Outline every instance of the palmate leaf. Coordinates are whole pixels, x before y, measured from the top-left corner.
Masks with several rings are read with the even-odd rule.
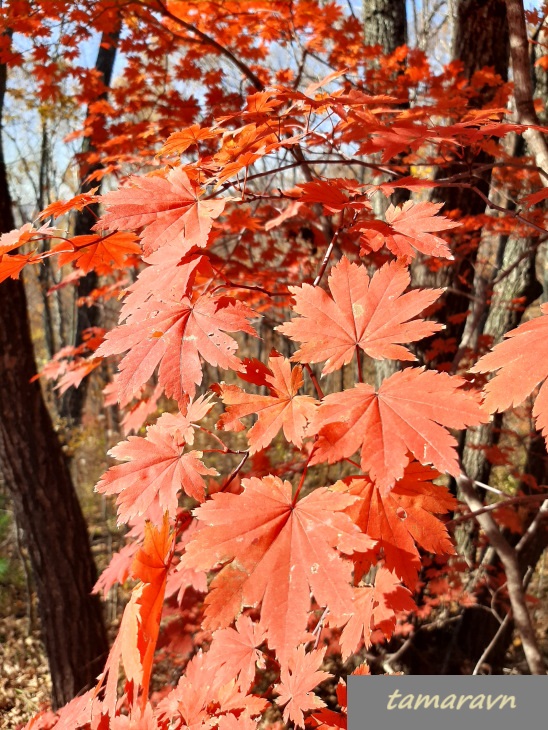
[[[291,485],[272,475],[263,479],[251,478],[242,480],[243,493],[239,495],[218,493],[193,513],[205,525],[188,545],[181,562],[182,567],[209,569],[220,563],[227,564],[213,580],[206,602],[206,627],[213,629],[226,627],[245,607],[261,606],[260,626],[266,631],[269,645],[283,663],[305,635],[311,591],[319,605],[327,606],[340,616],[352,613],[351,563],[338,555],[337,549],[348,555],[356,550],[367,553],[374,545],[342,511],[354,501],[353,497],[332,492],[321,487],[294,504]]]
[[[131,176],[124,186],[101,197],[102,202],[107,210],[96,227],[97,230],[133,230],[144,229],[141,237],[144,252],[146,256],[164,245],[177,241],[181,243],[182,255],[187,252],[194,246],[205,247],[213,220],[223,212],[225,200],[200,200],[197,190],[197,186],[193,185],[182,168],[178,167],[170,171],[165,178],[159,176],[147,177]]]
[[[305,646],[301,644],[293,649],[286,665],[282,666],[280,676],[281,682],[273,688],[280,695],[276,703],[285,707],[283,717],[285,722],[293,721],[296,727],[304,728],[305,724],[303,712],[324,707],[325,703],[311,691],[319,684],[332,676],[329,672],[319,671],[326,649],[316,650],[305,654]]]
[[[344,661],[359,648],[362,637],[366,648],[371,647],[371,634],[374,629],[380,629],[384,634],[386,638],[390,638],[396,625],[398,614],[404,614],[414,611],[416,607],[409,590],[400,584],[395,575],[385,568],[380,567],[375,576],[375,582],[373,586],[360,586],[355,589],[355,612],[343,629],[340,641]]]
[[[289,288],[295,298],[294,311],[300,316],[276,328],[291,339],[302,344],[291,360],[303,363],[326,362],[322,374],[333,372],[349,362],[358,348],[375,359],[397,359],[411,361],[416,359],[404,345],[429,336],[443,328],[435,322],[413,319],[441,295],[441,290],[419,290],[403,293],[410,282],[408,268],[398,262],[385,265],[370,279],[364,266],[351,263],[344,257],[332,270],[328,280],[331,298],[323,289],[306,284]]]
[[[300,448],[307,424],[315,412],[317,402],[311,396],[297,395],[304,382],[301,366],[297,366],[292,369],[288,360],[282,357],[271,357],[264,383],[271,391],[271,395],[260,395],[248,393],[237,386],[221,384],[218,389],[220,396],[227,409],[216,425],[221,429],[238,431],[244,428],[240,419],[251,414],[258,414],[258,420],[247,432],[251,454],[268,446],[281,428],[286,439]]]
[[[175,398],[183,408],[195,394],[196,388],[202,381],[201,357],[211,365],[237,370],[241,369],[241,362],[235,354],[238,346],[236,341],[225,332],[242,331],[255,336],[255,331],[248,321],[256,315],[248,307],[235,299],[204,295],[191,302],[187,297],[177,301],[159,302],[150,300],[142,304],[141,308],[129,316],[126,323],[119,326],[106,335],[105,341],[96,352],[97,356],[113,355],[130,350],[120,363],[120,375],[117,381],[118,400],[125,405],[137,394],[159,366],[158,378],[167,396]]]
[[[412,461],[405,470],[403,478],[397,482],[389,493],[385,495],[377,485],[366,478],[357,477],[335,483],[332,489],[357,497],[356,501],[345,510],[362,531],[377,542],[376,552],[383,557],[385,567],[414,590],[421,564],[419,548],[438,555],[450,555],[454,553],[454,548],[445,525],[438,517],[456,508],[457,503],[446,487],[433,484],[439,473]],[[355,554],[353,558],[355,565],[355,579],[359,580],[371,567],[371,556]]]
[[[491,352],[483,356],[470,371],[476,373],[497,373],[485,386],[485,406],[490,412],[503,411],[524,401],[533,391],[537,385],[542,384],[534,403],[533,414],[537,427],[542,433],[548,447],[548,387],[546,379],[548,378],[548,304],[542,304],[541,309],[543,315],[522,324],[505,335],[505,340],[497,345]]]
[[[411,452],[420,463],[433,465],[437,470],[457,476],[460,472],[456,449],[457,442],[447,428],[460,429],[487,421],[487,414],[483,411],[475,394],[461,389],[466,384],[462,378],[419,368],[408,368],[393,375],[383,382],[377,392],[372,386],[360,383],[351,389],[325,397],[310,424],[308,433],[318,435],[315,452],[310,463],[315,464],[323,462],[333,463],[351,456],[361,448],[361,467],[382,490],[388,491],[395,481],[402,477]]]
[[[384,245],[397,257],[415,257],[418,252],[431,256],[453,259],[451,251],[447,242],[435,234],[440,231],[452,229],[461,224],[445,217],[437,215],[442,205],[428,202],[417,202],[408,201],[400,207],[389,206],[385,214],[386,222],[378,221],[362,221],[356,224],[352,229],[361,232],[362,254],[366,253],[371,250],[377,251]]]
[[[161,426],[156,425],[148,428],[146,437],[130,436],[127,440],[120,443],[109,452],[111,456],[128,462],[113,467],[106,472],[96,486],[96,492],[117,496],[118,514],[118,524],[126,523],[134,517],[145,515],[153,504],[157,504],[161,512],[167,511],[171,517],[175,517],[177,509],[179,492],[183,489],[186,494],[201,502],[205,499],[205,483],[202,476],[208,475],[215,476],[218,472],[213,468],[208,468],[201,462],[202,452],[185,450],[185,442],[178,435],[167,431]]]

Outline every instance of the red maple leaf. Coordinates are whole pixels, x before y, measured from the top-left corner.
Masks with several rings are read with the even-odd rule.
[[[297,502],[293,501],[291,484],[273,476],[241,480],[244,492],[238,495],[218,493],[193,513],[205,525],[188,547],[181,561],[183,566],[206,569],[229,562],[213,580],[206,602],[206,628],[215,629],[228,625],[244,606],[254,607],[262,603],[260,625],[266,630],[269,644],[283,661],[302,639],[305,632],[312,591],[318,604],[332,608],[339,615],[352,612],[351,563],[338,555],[336,548],[347,554],[357,550],[367,552],[375,545],[342,512],[354,498],[321,487]]]
[[[382,630],[387,639],[392,636],[399,613],[408,613],[413,611],[417,608],[409,590],[400,584],[395,575],[385,568],[381,567],[376,573],[374,586],[361,586],[354,589],[356,594],[354,614],[343,629],[340,640],[342,655],[344,662],[351,654],[356,653],[363,635],[366,649],[371,646],[371,633],[376,628]]]
[[[447,242],[432,233],[452,229],[461,225],[459,222],[453,221],[443,216],[436,215],[444,204],[407,201],[400,207],[389,206],[385,215],[386,220],[391,226],[394,231],[386,242],[388,247],[395,255],[414,255],[413,248],[427,255],[448,258],[453,258]]]
[[[488,373],[498,371],[485,387],[485,406],[490,412],[503,411],[524,401],[533,391],[538,384],[543,383],[535,400],[533,411],[537,429],[541,430],[548,446],[548,349],[548,304],[542,304],[541,311],[545,315],[523,323],[505,335],[505,340],[497,345],[492,351],[482,357],[470,371],[474,373]]]
[[[170,532],[168,519],[165,515],[161,528],[157,528],[150,523],[146,523],[144,543],[133,560],[132,575],[141,581],[133,590],[130,600],[125,609],[118,634],[110,651],[103,673],[95,690],[96,696],[104,683],[105,689],[103,708],[113,717],[117,707],[117,694],[119,667],[123,665],[127,680],[132,683],[136,697],[139,687],[142,687],[141,708],[146,704],[153,657],[159,631],[167,575],[171,558],[173,536]]]
[[[216,668],[217,673],[221,676],[221,684],[234,678],[243,692],[247,692],[253,683],[257,664],[264,668],[264,660],[262,652],[257,649],[265,640],[265,632],[263,627],[252,621],[248,616],[240,615],[237,620],[235,629],[229,628],[219,630],[214,633],[211,647],[209,653],[211,661]]]
[[[110,495],[117,494],[118,524],[126,523],[133,517],[146,514],[153,503],[157,503],[162,512],[167,511],[172,518],[176,516],[179,492],[181,488],[190,496],[201,502],[205,497],[205,483],[202,477],[206,475],[218,475],[215,469],[205,467],[201,460],[202,452],[198,451],[185,452],[185,442],[175,435],[164,430],[161,426],[156,425],[148,428],[146,438],[131,436],[110,450],[109,454],[115,458],[129,462],[111,468],[103,476],[96,486],[96,491]]]
[[[102,236],[98,234],[75,236],[68,242],[64,241],[52,247],[51,253],[59,253],[58,262],[60,267],[72,262],[86,273],[92,270],[104,267],[124,268],[126,264],[126,257],[132,254],[141,254],[141,248],[137,241],[137,236],[130,232],[116,232]]]
[[[431,483],[440,474],[413,461],[406,469],[403,477],[387,495],[367,478],[353,478],[349,483],[337,482],[333,489],[359,498],[345,510],[364,533],[377,541],[377,550],[382,553],[385,566],[409,587],[414,588],[421,565],[418,547],[434,554],[449,555],[454,553],[454,548],[445,526],[436,515],[444,514],[456,508],[456,501],[446,488]],[[356,580],[371,568],[370,556],[354,555]]]
[[[199,142],[214,138],[221,134],[223,130],[220,128],[213,129],[209,127],[205,127],[201,128],[198,124],[194,124],[184,129],[172,133],[164,144],[159,154],[166,155],[179,155],[186,151],[189,147],[200,144]]]
[[[173,397],[183,406],[193,397],[202,379],[201,357],[211,365],[240,370],[241,362],[235,355],[238,345],[226,332],[243,331],[255,336],[255,332],[248,320],[256,315],[246,306],[235,299],[205,295],[199,297],[193,302],[184,297],[181,301],[157,302],[149,299],[141,308],[128,317],[127,324],[121,325],[106,335],[105,341],[96,352],[98,356],[117,354],[129,350],[120,363],[120,375],[117,381],[118,397],[122,404],[127,404],[150,378],[159,364],[159,381],[168,397]]]
[[[270,389],[271,395],[260,395],[248,393],[237,386],[222,384],[218,387],[218,391],[227,409],[216,424],[219,429],[239,431],[245,428],[239,419],[254,413],[258,413],[258,420],[247,433],[251,454],[268,446],[281,428],[286,439],[300,448],[307,424],[315,411],[317,402],[311,396],[297,395],[304,382],[301,366],[296,366],[291,370],[290,361],[282,357],[269,357],[269,371],[265,378],[265,385]]]
[[[411,281],[407,268],[397,261],[383,266],[370,280],[365,266],[353,264],[344,256],[332,270],[328,280],[333,299],[321,288],[305,284],[300,287],[289,287],[296,300],[294,310],[301,316],[276,328],[292,340],[304,343],[291,359],[305,363],[326,362],[322,374],[330,373],[349,363],[358,347],[374,359],[398,359],[407,361],[416,359],[403,344],[419,340],[440,330],[443,326],[433,322],[413,319],[440,296],[441,290],[418,290],[402,294]]]
[[[173,727],[193,728],[223,726],[221,719],[233,713],[242,721],[238,726],[247,730],[246,718],[257,716],[264,710],[267,704],[266,700],[241,692],[234,681],[224,685],[221,684],[215,663],[211,661],[210,653],[203,654],[200,650],[188,664],[184,675],[173,690],[159,702],[157,709],[158,718],[164,728],[174,720]],[[224,730],[237,730],[231,725],[226,725]]]
[[[319,730],[347,730],[347,685],[341,678],[336,688],[337,702],[342,712],[337,712],[330,709],[324,708],[310,716],[306,721],[308,725]],[[355,670],[352,674],[357,674],[359,670]],[[364,674],[370,672],[363,672]]]
[[[278,706],[285,706],[283,717],[285,722],[293,721],[296,727],[304,728],[305,724],[303,712],[324,707],[325,703],[311,691],[319,684],[333,675],[324,671],[318,671],[322,663],[326,648],[305,653],[305,648],[302,644],[294,648],[288,659],[287,665],[282,665],[280,676],[281,682],[273,688],[280,695],[277,701]]]
[[[147,255],[164,245],[176,241],[181,244],[181,255],[187,252],[194,246],[206,247],[213,219],[217,218],[224,210],[225,199],[211,200],[200,200],[195,186],[181,167],[177,167],[169,172],[166,178],[158,176],[147,177],[131,176],[125,185],[118,190],[109,192],[100,198],[106,210],[96,228],[100,230],[137,230],[143,228],[142,239],[143,250]]]
[[[311,465],[326,461],[332,463],[351,456],[361,447],[361,466],[382,490],[386,491],[402,476],[409,459],[409,450],[421,464],[431,464],[440,471],[458,476],[460,469],[455,448],[458,443],[446,428],[460,429],[485,422],[486,416],[474,394],[461,390],[465,383],[462,378],[419,368],[407,368],[384,380],[377,393],[372,386],[360,383],[351,389],[325,397],[310,424],[308,434],[319,434]]]

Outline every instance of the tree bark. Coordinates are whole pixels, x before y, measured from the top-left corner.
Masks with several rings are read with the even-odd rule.
[[[96,677],[102,670],[108,647],[99,598],[90,594],[97,576],[90,549],[86,524],[70,478],[69,470],[43,399],[39,383],[30,381],[36,373],[24,288],[20,281],[8,280],[0,285],[0,468],[13,503],[17,523],[23,530],[29,553],[38,597],[41,626],[53,684],[52,704],[57,708],[94,683]],[[0,232],[6,232],[15,227],[0,137]],[[0,64],[0,124],[6,86],[7,68]]]
[[[407,43],[407,21],[405,0],[363,0],[363,23],[365,44],[373,46],[380,45],[384,54],[391,54],[400,46]]]
[[[110,32],[102,34],[94,70],[98,71],[103,90],[98,96],[98,100],[106,99],[111,81],[122,25],[121,15],[117,13],[115,25]],[[88,192],[98,184],[94,181],[89,182],[88,177],[93,173],[102,170],[102,165],[99,161],[91,165],[87,163],[87,155],[95,150],[96,139],[103,131],[103,118],[99,114],[92,127],[91,135],[85,137],[80,155],[82,160],[79,173],[80,183],[80,193]],[[73,426],[78,425],[81,421],[87,391],[88,379],[84,379],[78,388],[70,388],[65,394],[61,402],[60,415]],[[94,304],[90,306],[82,305],[77,307],[74,340],[74,345],[79,346],[82,342],[82,334],[87,328],[99,326],[101,314],[99,307]],[[76,213],[74,229],[74,236],[90,234],[98,218],[99,210],[98,204],[93,204]],[[98,275],[92,271],[81,278],[78,284],[76,295],[77,299],[88,297],[98,286]]]

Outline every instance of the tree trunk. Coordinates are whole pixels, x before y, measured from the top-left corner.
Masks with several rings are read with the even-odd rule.
[[[462,62],[464,76],[470,80],[477,71],[490,66],[504,80],[508,79],[509,35],[504,0],[458,0],[453,53],[453,58]],[[461,340],[465,324],[457,318],[469,309],[475,263],[480,235],[478,230],[476,242],[470,241],[470,252],[465,256],[455,254],[456,262],[451,266],[447,266],[435,275],[429,275],[420,264],[414,267],[414,280],[422,286],[449,287],[450,291],[445,295],[443,312],[436,315],[446,324],[445,338],[453,337],[457,343]],[[442,212],[445,216],[450,211],[459,210],[461,215],[474,216],[485,213],[485,202],[475,191],[460,187],[440,188],[433,191],[432,201],[444,204]],[[439,170],[438,177],[445,178],[466,171],[465,165],[470,166],[470,175],[474,174],[474,184],[486,197],[489,193],[491,170],[486,170],[478,176],[473,170],[473,166],[487,164],[494,161],[487,153],[464,149],[459,162]],[[469,99],[470,108],[487,107],[493,97],[493,88],[486,86]],[[451,317],[461,323],[451,324]]]
[[[14,506],[16,521],[23,530],[29,553],[38,597],[41,626],[53,684],[52,704],[56,708],[63,705],[83,689],[89,688],[102,670],[108,647],[99,598],[90,594],[97,576],[90,549],[86,524],[72,484],[66,462],[43,399],[39,383],[30,381],[36,373],[24,288],[20,281],[8,280],[0,285],[0,468]],[[14,229],[14,223],[2,147],[0,138],[0,233]],[[6,84],[7,66],[0,66],[0,123]]]
[[[121,15],[117,14],[115,27],[108,33],[102,34],[94,70],[98,71],[104,91],[98,96],[98,100],[106,99],[111,81],[122,25]],[[87,155],[95,150],[95,141],[104,130],[102,115],[97,115],[90,135],[85,137],[81,153],[82,162],[80,166],[80,193],[88,192],[98,184],[94,181],[88,182],[88,176],[103,169],[99,161],[91,165],[87,163]],[[61,403],[60,415],[65,418],[73,426],[78,425],[81,421],[87,391],[88,379],[84,379],[78,388],[71,388],[65,393]],[[95,304],[90,306],[82,305],[77,307],[74,340],[75,347],[82,343],[82,334],[87,328],[100,326],[100,308]],[[92,234],[92,229],[98,218],[99,208],[96,204],[85,208],[76,214],[74,229],[74,236]],[[93,271],[80,278],[76,294],[77,299],[88,297],[98,286],[98,275]]]
[[[407,17],[405,0],[363,0],[363,17],[364,43],[369,46],[381,46],[384,54],[392,54],[399,47],[407,43]],[[392,360],[378,360],[374,361],[376,383],[377,387],[399,369],[399,362]],[[372,206],[376,218],[383,219],[389,204],[384,196],[378,194],[372,197]],[[409,198],[409,191],[400,188],[391,197],[391,202],[395,205],[401,204]],[[380,175],[375,181],[379,183],[387,179]],[[408,107],[405,103],[402,107]]]
[[[373,46],[380,45],[384,54],[391,54],[400,46],[407,43],[407,21],[405,0],[363,0],[363,23],[365,44]]]

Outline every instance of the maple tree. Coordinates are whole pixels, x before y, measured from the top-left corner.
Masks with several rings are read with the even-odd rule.
[[[130,577],[136,581],[99,683],[55,714],[44,714],[28,727],[111,728],[254,727],[268,707],[296,726],[344,727],[344,715],[325,709],[318,686],[332,675],[321,668],[328,649],[348,658],[410,629],[407,616],[429,617],[443,601],[477,602],[478,596],[461,588],[446,514],[456,522],[476,517],[504,567],[497,594],[507,585],[506,615],[514,619],[531,673],[546,673],[525,600],[526,566],[520,563],[536,533],[545,549],[542,519],[547,510],[542,480],[533,493],[485,506],[462,467],[462,448],[454,433],[487,424],[492,413],[520,405],[548,376],[540,343],[547,312],[511,330],[503,343],[453,341],[468,313],[448,307],[449,291],[423,283],[449,271],[470,299],[470,281],[462,272],[478,259],[478,225],[493,233],[502,225],[527,228],[539,246],[545,236],[543,208],[478,220],[423,198],[432,190],[463,189],[484,207],[489,203],[478,181],[487,155],[500,161],[500,180],[529,192],[529,205],[543,203],[542,127],[529,117],[511,121],[505,110],[511,88],[489,69],[466,79],[453,64],[435,74],[424,55],[400,46],[381,65],[363,43],[361,23],[337,3],[295,2],[206,3],[170,1],[150,8],[146,3],[109,4],[133,33],[120,41],[128,56],[123,79],[86,119],[89,157],[95,163],[87,183],[118,175],[117,190],[81,192],[42,211],[50,225],[24,225],[0,237],[0,279],[18,279],[22,270],[54,260],[80,278],[92,272],[108,281],[108,296],[122,299],[118,324],[107,332],[95,327],[44,370],[64,388],[77,384],[107,358],[115,358],[117,372],[107,389],[107,402],[125,409],[125,438],[109,451],[116,461],[97,483],[97,492],[115,497],[119,525],[129,525],[128,542],[96,583],[98,593]],[[150,30],[165,57],[184,48],[171,73],[199,80],[207,91],[200,115],[200,101],[171,97],[155,107],[146,92],[146,81],[164,82],[144,43]],[[522,499],[535,508],[514,546],[494,515]],[[155,650],[159,646],[182,667],[178,685],[151,692]],[[505,140],[510,134],[530,136],[535,160],[515,178]],[[87,233],[62,233],[64,215],[100,205],[102,213]],[[279,70],[273,66],[274,43],[291,50],[293,38],[306,39],[301,57]],[[538,427],[548,439],[546,386],[542,384],[532,411]],[[36,3],[36,24],[70,9],[60,3]],[[229,93],[226,62],[238,72],[239,90]],[[386,360],[403,367],[373,384]],[[198,67],[204,53],[223,61],[215,70]],[[470,103],[484,86],[495,90],[483,104]],[[76,40],[86,34],[73,7]],[[330,68],[318,81],[318,59]],[[448,490],[457,483],[464,506]],[[96,131],[98,113],[109,133]],[[16,51],[5,62],[22,62]],[[53,81],[37,77],[45,90]]]

